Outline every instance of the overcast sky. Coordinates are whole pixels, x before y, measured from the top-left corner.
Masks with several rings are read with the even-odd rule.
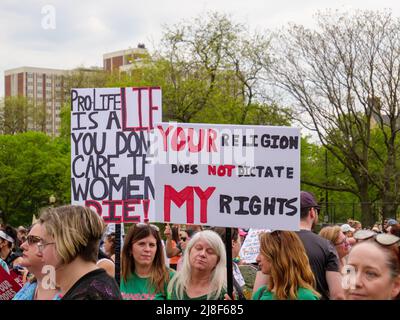
[[[388,8],[392,9],[394,15],[400,17],[400,0],[394,0],[244,0],[129,0],[22,0],[0,0],[0,96],[4,96],[4,70],[24,66],[28,66],[66,69],[82,66],[102,66],[102,57],[103,53],[134,47],[139,43],[145,43],[149,49],[153,49],[152,44],[160,39],[163,25],[172,24],[211,11],[230,14],[235,21],[247,24],[254,30],[272,29],[280,27],[289,22],[293,22],[313,26],[313,13],[329,8],[342,10],[361,9],[372,9],[376,10]],[[53,20],[46,18],[53,10],[55,14],[55,28],[43,28],[43,23],[51,24]]]

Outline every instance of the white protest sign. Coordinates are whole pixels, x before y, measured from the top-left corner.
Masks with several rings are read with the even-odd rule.
[[[196,224],[227,227],[258,228],[267,228],[277,230],[299,230],[300,164],[300,129],[287,127],[197,124],[175,124],[161,123],[155,127],[152,146],[156,149],[152,150],[155,168],[156,202],[156,221],[183,224]]]
[[[112,223],[150,221],[154,220],[155,205],[154,200],[154,187],[152,167],[148,165],[148,159],[146,154],[150,141],[150,133],[153,129],[155,123],[162,121],[161,98],[161,89],[157,87],[147,88],[111,88],[71,89],[71,186],[72,204],[78,204],[90,207],[103,217],[105,222]]]
[[[270,230],[266,229],[249,229],[248,233],[241,247],[239,254],[241,261],[245,262],[246,263],[255,263],[256,261],[257,256],[259,253],[259,235],[264,232],[270,232]]]

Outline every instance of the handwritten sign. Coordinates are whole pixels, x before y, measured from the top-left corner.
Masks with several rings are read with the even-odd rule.
[[[259,235],[264,232],[270,232],[270,230],[266,229],[250,229],[243,243],[240,251],[239,254],[241,260],[246,263],[255,263],[256,261],[257,256],[259,253]]]
[[[299,230],[300,163],[300,129],[287,127],[247,126],[214,125],[204,124],[173,124],[161,123],[155,127],[152,153],[158,155],[152,158],[155,167],[156,213],[156,221],[183,224],[197,224],[227,227],[262,228],[289,230]]]
[[[161,121],[161,89],[156,87],[144,88],[112,88],[90,89],[71,89],[71,185],[72,203],[90,207],[103,217],[104,221],[110,223],[118,223],[125,222],[132,223],[153,220],[155,207],[154,203],[155,195],[152,168],[148,166],[147,151],[150,143],[149,136],[156,123]]]

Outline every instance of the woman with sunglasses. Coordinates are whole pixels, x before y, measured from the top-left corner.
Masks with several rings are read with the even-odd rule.
[[[267,286],[260,287],[254,294],[252,300],[318,300],[320,295],[315,289],[315,279],[303,244],[296,233],[289,231],[275,231],[270,233],[262,233],[260,236],[260,252],[256,260],[262,273],[269,275],[269,282]]]
[[[346,284],[345,292],[347,300],[396,300],[400,298],[400,255],[399,248],[400,238],[393,235],[385,234],[373,234],[368,238],[364,231],[370,230],[361,230],[356,233],[355,237],[359,241],[350,251],[347,262],[347,266],[348,273],[344,275],[343,283]]]
[[[209,230],[197,232],[191,239],[186,246],[183,258],[183,265],[181,270],[175,274],[168,286],[168,300],[223,300],[226,292],[226,253],[225,246],[219,235],[216,232]]]
[[[339,270],[342,270],[345,264],[345,258],[348,254],[349,253],[350,245],[348,241],[348,239],[339,226],[327,226],[322,229],[319,233],[320,236],[330,241],[335,247],[338,255],[339,263]]]
[[[166,300],[168,283],[174,272],[167,268],[165,264],[164,251],[158,227],[151,224],[139,223],[131,226],[125,239],[122,251],[121,264],[121,281],[120,288],[122,296],[124,300]]]
[[[42,239],[39,235],[40,231],[39,232],[40,226],[36,224],[32,226],[32,227],[24,243],[22,243],[21,248],[23,251],[22,259],[19,266],[26,268],[33,277],[29,279],[21,289],[17,293],[12,300],[55,300],[59,299],[58,293],[59,291],[53,282],[49,284],[42,281],[45,275],[42,272],[44,265],[42,258],[43,256],[41,250]]]
[[[42,256],[42,260],[46,266],[52,266],[53,270],[49,273],[55,277],[55,281],[60,290],[60,296],[62,300],[121,300],[121,295],[117,284],[114,279],[107,274],[105,270],[101,269],[96,266],[98,255],[99,243],[105,228],[104,223],[99,215],[90,209],[86,207],[74,205],[69,205],[55,208],[49,208],[43,211],[39,220],[39,227],[36,234],[41,240],[37,245]]]

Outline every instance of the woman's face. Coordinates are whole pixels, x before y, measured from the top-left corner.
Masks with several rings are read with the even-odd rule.
[[[203,240],[204,239],[199,239],[193,246],[189,254],[189,261],[192,268],[198,271],[211,273],[217,265],[219,258],[217,254],[207,241]]]
[[[31,244],[26,241],[22,243],[21,248],[23,251],[22,259],[20,265],[27,268],[32,272],[41,272],[43,266],[42,255],[39,251],[38,243],[42,242],[41,241],[40,233],[39,228],[40,230],[40,224],[35,224],[29,232],[28,236],[30,240]]]
[[[104,244],[104,249],[106,254],[111,255],[113,254],[112,250],[112,246],[113,246],[112,242],[110,241],[106,238],[105,237]]]
[[[49,265],[53,266],[57,270],[62,264],[62,259],[58,254],[56,248],[55,239],[48,234],[45,228],[44,224],[36,224],[39,226],[35,232],[42,240],[38,244],[38,251],[42,256],[42,261],[44,265]]]
[[[132,254],[136,265],[147,267],[152,265],[156,254],[157,248],[157,243],[156,239],[152,234],[146,237],[139,240],[132,244]]]
[[[267,257],[264,255],[260,253],[259,253],[256,259],[256,261],[258,264],[260,271],[264,274],[265,274],[269,275],[271,272],[271,264]]]
[[[186,231],[182,231],[182,229],[179,233],[179,240],[185,242],[189,240],[189,236],[187,232]]]
[[[344,257],[348,254],[350,246],[347,237],[342,233],[344,232],[340,232],[338,237],[336,240],[335,245],[338,255],[340,259]]]
[[[237,239],[232,241],[232,257],[234,258],[238,256],[239,256],[239,254],[241,247],[241,239],[239,235],[237,238]]]
[[[349,277],[349,286],[351,287],[346,290],[346,298],[349,300],[385,300],[392,299],[398,295],[400,291],[400,277],[393,279],[389,268],[387,265],[387,258],[386,253],[373,244],[364,241],[363,243],[357,244],[351,251],[348,258],[348,265],[354,268],[353,279],[351,279],[352,275],[352,271],[346,276]],[[352,286],[352,280],[355,281]]]

